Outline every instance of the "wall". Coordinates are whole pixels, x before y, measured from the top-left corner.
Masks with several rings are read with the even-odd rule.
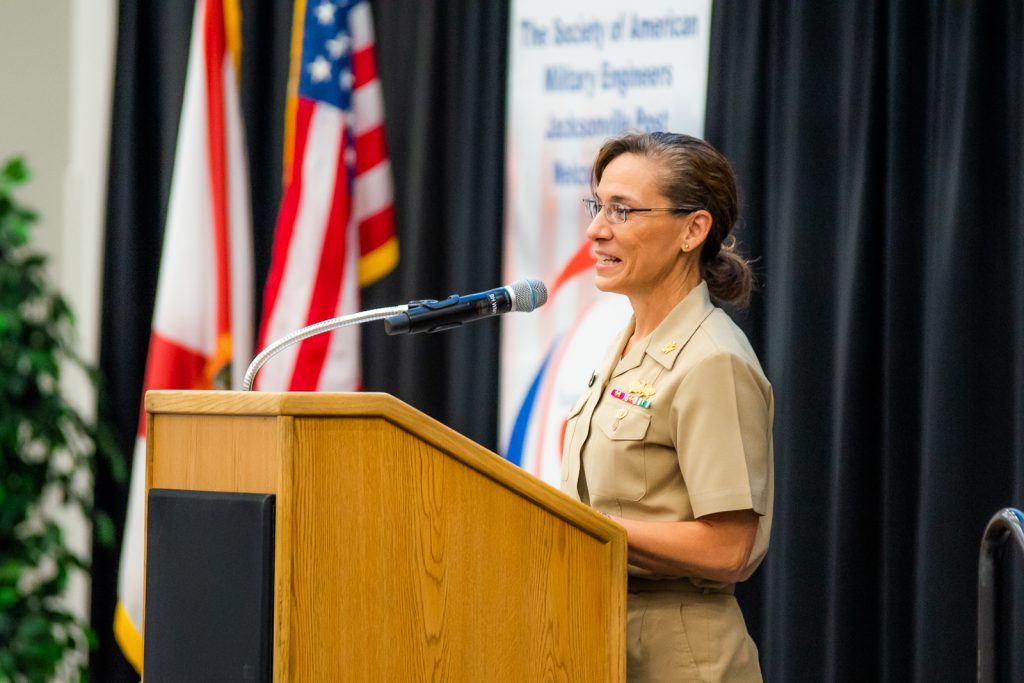
[[[34,177],[18,194],[22,202],[38,211],[41,218],[34,232],[34,245],[49,256],[53,279],[76,311],[80,352],[93,363],[97,358],[100,305],[101,264],[116,14],[116,4],[111,0],[48,0],[44,2],[0,1],[0,164],[14,154],[25,155]],[[91,531],[83,519],[59,510],[70,544],[83,555],[89,552]],[[65,379],[67,393],[88,415],[94,412],[94,399],[82,377],[72,374]],[[88,584],[84,577],[75,577],[68,599],[80,615],[88,615]]]

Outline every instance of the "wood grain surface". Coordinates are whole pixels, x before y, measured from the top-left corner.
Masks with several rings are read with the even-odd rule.
[[[390,396],[379,394],[270,394],[222,392],[150,392],[145,405],[151,416],[150,486],[277,492],[275,600],[275,680],[556,681],[624,681],[626,548],[624,529],[490,452]]]

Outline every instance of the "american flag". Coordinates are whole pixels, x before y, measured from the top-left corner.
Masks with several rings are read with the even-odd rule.
[[[260,343],[262,347],[296,328],[359,310],[359,288],[389,273],[397,262],[391,175],[384,137],[382,95],[375,64],[372,16],[367,2],[356,0],[313,0],[297,5],[293,41],[293,60],[287,118],[285,161],[285,191],[277,223],[272,263],[266,286]],[[279,354],[257,376],[256,388],[264,391],[311,390],[352,391],[360,387],[358,329],[348,328],[310,339]]]

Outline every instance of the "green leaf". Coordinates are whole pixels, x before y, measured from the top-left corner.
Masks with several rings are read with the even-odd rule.
[[[0,607],[12,605],[18,601],[19,595],[17,588],[12,586],[4,586],[0,588]]]
[[[94,528],[94,532],[98,541],[102,546],[108,547],[114,544],[116,534],[114,525],[110,517],[103,510],[96,510],[93,517]]]
[[[8,237],[13,247],[20,247],[25,245],[28,241],[29,228],[30,223],[18,217],[13,217],[7,221],[7,227]]]
[[[27,640],[33,640],[38,639],[50,633],[52,628],[50,622],[43,617],[37,614],[32,614],[21,621],[17,630],[18,636]]]
[[[9,584],[16,585],[19,578],[26,568],[26,564],[12,559],[5,559],[0,565],[0,581],[4,584]]]
[[[0,650],[0,672],[6,676],[3,680],[11,679],[17,671],[17,663],[14,654],[9,650],[5,648]]]
[[[50,666],[51,669],[56,664],[63,658],[64,650],[55,640],[51,638],[40,642],[32,648],[32,654],[37,660]]]
[[[22,157],[14,157],[6,162],[0,174],[4,179],[12,183],[22,183],[28,180],[30,174],[27,165]]]

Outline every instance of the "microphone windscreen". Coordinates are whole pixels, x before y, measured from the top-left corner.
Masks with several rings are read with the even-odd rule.
[[[547,288],[543,282],[533,279],[524,279],[513,282],[509,287],[513,294],[512,312],[530,312],[546,303],[548,296]]]

